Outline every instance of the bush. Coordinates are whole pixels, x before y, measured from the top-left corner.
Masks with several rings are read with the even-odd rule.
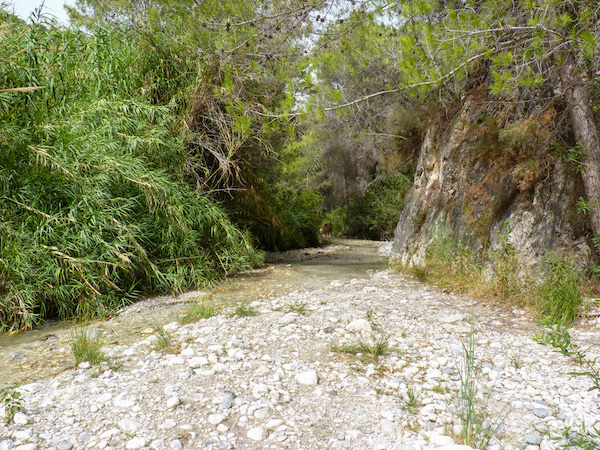
[[[580,276],[572,261],[567,258],[553,254],[543,262],[544,273],[543,280],[541,287],[541,313],[546,323],[564,326],[572,324],[581,308],[583,301],[580,284]]]
[[[383,178],[372,183],[367,189],[363,197],[353,197],[348,203],[346,212],[347,217],[348,235],[375,240],[385,240],[393,238],[395,229],[402,209],[404,196],[411,185],[413,179],[412,174],[402,173],[397,175],[387,175]]]
[[[234,226],[220,205],[207,196],[199,195],[183,184],[183,164],[176,163],[185,159],[184,138],[170,107],[153,104],[144,96],[144,74],[137,71],[136,64],[139,54],[135,36],[101,27],[91,35],[71,30],[62,31],[36,25],[26,26],[0,10],[3,33],[0,37],[0,84],[5,88],[0,94],[0,253],[0,331],[26,329],[50,316],[60,318],[90,318],[111,312],[142,292],[162,292],[200,287],[213,282],[226,273],[249,267],[260,260],[248,237]]]

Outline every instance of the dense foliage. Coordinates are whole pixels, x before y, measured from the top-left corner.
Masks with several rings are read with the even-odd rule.
[[[251,266],[260,260],[248,236],[238,230],[218,204],[205,195],[198,195],[182,182],[181,167],[186,155],[183,135],[178,129],[171,105],[155,105],[146,88],[147,74],[134,37],[113,28],[95,28],[94,35],[14,22],[14,17],[1,14],[0,73],[0,170],[2,178],[0,189],[0,292],[2,296],[0,329],[18,329],[29,327],[45,317],[87,317],[107,313],[142,291],[159,292],[188,289],[215,280],[223,274]]]

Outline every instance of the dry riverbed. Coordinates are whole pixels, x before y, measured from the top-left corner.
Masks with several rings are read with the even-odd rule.
[[[2,363],[15,369],[3,372],[4,382],[24,382],[19,389],[23,411],[15,415],[12,423],[0,426],[0,449],[301,448],[403,449],[445,448],[446,449],[470,448],[460,445],[460,389],[464,346],[471,332],[471,316],[474,320],[480,404],[487,404],[488,424],[499,427],[488,448],[556,449],[556,438],[567,428],[600,426],[599,401],[588,380],[571,376],[567,373],[577,369],[550,348],[534,343],[532,336],[540,332],[539,326],[521,311],[496,307],[438,291],[382,268],[368,268],[364,261],[354,267],[354,276],[347,271],[320,280],[318,263],[308,268],[315,272],[304,272],[304,282],[285,289],[285,274],[292,271],[285,263],[264,271],[253,283],[271,287],[270,294],[245,296],[257,316],[231,316],[224,304],[221,314],[183,326],[177,321],[190,302],[202,298],[201,292],[182,297],[162,297],[145,304],[165,313],[160,316],[179,349],[176,354],[155,350],[157,333],[143,321],[126,337],[112,338],[110,321],[91,326],[105,338],[110,364],[91,366],[84,363],[74,369],[66,332],[51,334],[46,339],[13,344],[1,351]],[[334,263],[336,256],[353,251],[351,240],[335,249],[297,252],[296,260],[321,260],[324,265]],[[594,320],[580,326],[572,333],[576,342],[595,343],[598,325]],[[137,304],[112,321],[144,315],[144,303]],[[35,357],[35,353],[53,358],[44,374],[31,371],[45,359]],[[387,352],[376,359],[365,354],[378,345]],[[343,351],[363,344],[363,355]],[[375,244],[361,244],[375,254]],[[312,285],[308,273],[321,281]]]

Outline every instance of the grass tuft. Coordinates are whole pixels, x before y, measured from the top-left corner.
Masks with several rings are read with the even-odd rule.
[[[88,327],[78,327],[71,331],[69,340],[77,365],[85,361],[95,365],[108,360],[108,359],[102,350],[103,342],[98,333],[94,330]]]
[[[156,341],[154,343],[154,350],[164,353],[178,353],[180,349],[180,345],[173,337],[173,333],[165,330],[162,326],[158,325],[155,327],[157,335]]]
[[[373,334],[369,343],[365,338],[360,337],[351,342],[342,344],[332,344],[331,349],[335,352],[362,356],[364,362],[373,361],[377,361],[380,356],[388,355],[391,351],[389,344],[390,336],[386,334],[377,337]]]
[[[305,315],[307,312],[307,304],[303,302],[297,302],[292,304],[288,305],[286,312],[288,313],[293,312],[295,312],[301,315]]]
[[[249,306],[246,304],[243,304],[236,306],[231,316],[244,317],[250,316],[254,316],[258,315],[258,311],[254,308]]]
[[[486,448],[490,443],[506,418],[506,414],[497,415],[493,421],[488,416],[488,403],[492,393],[488,393],[483,402],[479,400],[479,377],[481,365],[476,363],[475,348],[475,322],[471,318],[471,329],[467,342],[463,344],[463,356],[459,370],[460,382],[459,412],[461,423],[461,437],[464,444],[476,448]]]
[[[188,311],[181,319],[181,324],[186,324],[196,322],[203,319],[207,319],[216,315],[217,311],[214,304],[207,304],[203,301],[201,302],[192,304]]]

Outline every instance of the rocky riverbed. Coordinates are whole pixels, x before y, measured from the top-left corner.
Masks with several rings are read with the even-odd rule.
[[[531,340],[542,329],[522,311],[493,306],[439,291],[388,270],[358,269],[353,277],[344,275],[320,285],[248,300],[257,316],[233,316],[225,306],[218,315],[185,326],[175,319],[163,327],[179,350],[174,354],[156,350],[157,332],[147,327],[126,342],[115,341],[104,348],[111,361],[94,367],[85,362],[74,368],[66,337],[60,336],[43,341],[16,345],[1,364],[20,365],[31,348],[54,347],[52,357],[62,361],[59,370],[34,378],[29,371],[19,386],[21,409],[10,424],[0,426],[0,449],[117,449],[274,448],[304,449],[337,448],[383,449],[470,448],[460,445],[460,385],[465,375],[463,351],[471,333],[473,318],[478,389],[477,404],[488,411],[485,425],[496,432],[487,446],[492,449],[553,449],[565,429],[600,426],[599,399],[587,379],[567,374],[576,369],[566,358]],[[597,323],[591,319],[571,332],[575,343],[596,344]],[[183,313],[171,301],[162,302],[175,318]],[[378,347],[384,354],[376,358],[367,354]],[[109,328],[92,325],[101,335]],[[328,253],[314,253],[327,263]],[[143,314],[143,304],[136,304],[136,314]]]

